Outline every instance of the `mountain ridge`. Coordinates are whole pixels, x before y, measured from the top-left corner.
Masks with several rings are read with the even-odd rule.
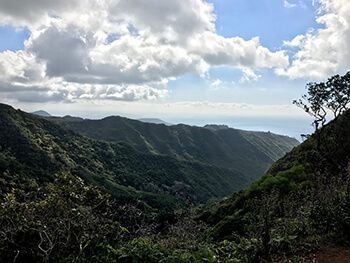
[[[31,114],[32,114],[44,117],[49,117],[53,116],[46,111],[42,110],[38,110],[38,111],[31,112]]]
[[[167,122],[161,119],[155,118],[141,118],[137,120],[143,122],[148,123],[159,124],[163,124],[169,126],[174,125],[174,124]]]
[[[95,185],[102,187],[116,196],[125,199],[139,200],[156,208],[176,206],[181,203],[190,202],[204,202],[211,198],[215,198],[224,196],[240,189],[247,185],[249,180],[236,171],[198,162],[182,161],[166,156],[140,152],[127,143],[112,143],[90,139],[65,128],[60,125],[46,119],[14,109],[9,106],[0,104],[0,147],[1,159],[0,172],[5,172],[12,175],[7,187],[16,181],[21,182],[34,180],[40,182],[51,181],[53,174],[62,171],[68,171]]]
[[[211,129],[203,127],[191,126],[183,124],[168,126],[142,122],[118,116],[110,116],[99,120],[92,120],[86,119],[75,122],[65,122],[64,119],[55,117],[50,119],[57,122],[74,131],[90,138],[114,142],[126,142],[143,152],[172,156],[177,159],[198,161],[230,169],[235,169],[245,174],[252,179],[254,179],[261,175],[269,166],[274,161],[281,157],[299,143],[296,139],[266,132],[250,132],[231,128],[219,129]]]
[[[217,166],[194,159],[177,158],[161,153],[154,153],[137,148],[126,140],[122,142],[93,139],[69,129],[69,125],[92,124],[90,131],[97,127],[117,128],[113,133],[104,135],[130,134],[130,130],[139,135],[153,134],[154,129],[172,135],[188,148],[188,154],[194,154],[195,147],[211,141],[214,137],[218,142],[235,144],[238,153],[248,154],[254,159],[271,162],[277,152],[268,153],[269,146],[277,150],[286,138],[266,133],[256,133],[224,128],[214,131],[204,128],[178,125],[170,130],[166,125],[146,124],[124,118],[109,117],[95,122],[69,117],[45,118],[14,109],[7,105],[0,104],[0,198],[5,201],[0,202],[0,211],[4,229],[19,245],[0,239],[0,243],[11,253],[0,253],[1,257],[13,259],[19,250],[21,259],[30,255],[35,259],[44,254],[40,247],[40,237],[48,233],[50,239],[57,236],[64,241],[54,248],[50,258],[65,258],[90,257],[79,254],[79,240],[65,241],[67,233],[85,237],[90,251],[103,262],[118,262],[122,259],[138,262],[159,262],[164,259],[174,262],[199,262],[216,258],[224,260],[231,258],[231,251],[242,251],[233,258],[249,258],[255,253],[255,243],[245,236],[240,236],[240,243],[230,240],[221,243],[208,241],[204,237],[216,240],[223,230],[225,234],[230,235],[232,228],[227,229],[222,221],[228,214],[230,227],[238,228],[242,223],[230,214],[232,212],[241,215],[231,203],[232,197],[220,204],[229,204],[218,210],[226,212],[215,221],[216,211],[201,217],[208,225],[200,223],[190,214],[194,205],[227,197],[232,193],[239,197],[242,192],[238,192],[249,185],[252,178],[236,170]],[[141,126],[148,128],[144,131],[132,128]],[[18,222],[14,228],[10,215]],[[261,144],[261,140],[270,138],[271,141]],[[123,126],[115,126],[115,121],[122,122]],[[242,218],[249,221],[249,214]],[[248,248],[248,257],[246,255],[245,244]],[[93,242],[98,236],[98,244]],[[196,208],[202,211],[203,205]],[[49,241],[45,240],[45,244],[50,245]],[[90,222],[94,229],[89,228]],[[275,140],[281,138],[282,142]]]
[[[258,242],[255,252],[250,254],[257,258],[264,258],[268,261],[274,261],[283,254],[285,258],[291,258],[299,256],[299,259],[307,259],[312,251],[316,251],[323,247],[336,246],[341,251],[343,246],[348,246],[350,238],[349,231],[350,205],[350,169],[350,110],[348,110],[318,130],[305,141],[274,163],[265,174],[246,189],[237,193],[204,211],[200,217],[210,225],[207,235],[216,240],[237,240],[237,237],[244,239],[248,242]]]

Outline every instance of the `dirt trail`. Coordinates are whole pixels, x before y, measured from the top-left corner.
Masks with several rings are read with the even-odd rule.
[[[345,248],[341,247],[325,247],[315,253],[315,257],[314,258],[311,262],[320,263],[350,263],[350,247]]]

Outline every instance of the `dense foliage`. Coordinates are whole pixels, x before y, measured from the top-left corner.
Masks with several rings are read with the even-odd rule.
[[[82,181],[68,174],[57,175],[54,182],[28,192],[15,189],[5,195],[0,204],[0,256],[1,262],[96,262],[105,247],[110,244],[120,244],[127,234],[127,229],[118,224],[120,220],[125,221],[119,214],[122,210],[109,196],[96,188],[85,185]],[[130,218],[136,219],[136,213],[129,212]],[[123,212],[125,217],[129,213]]]
[[[205,202],[212,198],[223,197],[246,186],[252,179],[231,168],[204,163],[192,158],[188,162],[184,156],[166,156],[160,152],[144,151],[127,143],[100,141],[87,138],[46,119],[22,112],[5,105],[0,106],[0,262],[201,262],[205,260],[215,263],[219,257],[227,258],[225,247],[240,246],[232,243],[213,244],[207,241],[204,235],[206,227],[181,209],[185,206]],[[267,147],[259,144],[261,134],[249,133],[249,138],[242,144],[237,144],[238,149],[254,158],[261,156],[269,162],[273,160],[261,154]],[[283,136],[267,134],[271,139],[270,143],[293,145],[293,140],[288,144]],[[227,130],[225,137],[234,141],[237,131]],[[190,135],[200,139],[198,143],[206,140],[201,134]],[[269,152],[270,155],[278,155],[282,153],[278,150]],[[199,131],[208,134],[209,130],[203,128]],[[260,164],[256,164],[256,170],[261,169]],[[68,118],[74,123],[78,119]]]
[[[0,226],[0,262],[219,262],[268,262],[288,260],[301,261],[324,244],[336,244],[347,245],[350,241],[350,187],[349,175],[350,159],[350,112],[345,112],[303,143],[274,164],[263,177],[246,189],[219,203],[185,210],[185,206],[206,201],[210,198],[224,196],[229,192],[244,187],[248,180],[238,172],[225,168],[194,161],[190,162],[160,154],[138,150],[129,144],[94,140],[78,134],[50,121],[3,106],[0,112]],[[246,141],[263,151],[268,151],[259,143],[262,139],[277,143],[274,135],[252,133],[246,132]],[[230,129],[211,127],[216,132],[231,134]]]
[[[204,128],[180,124],[171,126],[151,124],[125,118],[112,116],[99,120],[85,120],[78,118],[67,117],[59,118],[47,118],[57,122],[74,131],[94,139],[116,142],[126,142],[142,152],[166,155],[182,160],[190,160],[205,163],[224,168],[237,170],[248,178],[256,179],[260,177],[272,163],[280,158],[298,144],[298,140],[288,137],[266,132],[251,132],[233,129],[222,125],[207,125]]]
[[[247,189],[216,205],[210,210],[202,214],[201,218],[213,226],[208,230],[208,235],[215,240],[229,240],[234,241],[243,237],[256,242],[255,259],[259,261],[265,258],[269,261],[296,256],[303,256],[325,244],[346,245],[350,243],[350,168],[350,112],[347,111],[320,130],[320,135],[312,135],[308,140],[274,164],[271,168],[261,179],[254,183]],[[318,145],[318,136],[320,136],[322,144]]]
[[[24,189],[34,183],[52,182],[54,173],[66,171],[91,183],[102,187],[123,202],[141,202],[148,209],[165,209],[169,210],[189,204],[204,202],[212,198],[223,197],[248,185],[250,179],[235,170],[215,166],[193,161],[180,160],[167,156],[141,152],[126,143],[116,143],[93,140],[65,129],[58,125],[39,117],[19,111],[5,105],[0,105],[0,191],[6,193],[14,187]]]

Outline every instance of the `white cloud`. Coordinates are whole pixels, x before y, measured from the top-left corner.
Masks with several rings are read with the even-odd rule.
[[[5,51],[0,53],[0,81],[12,83],[18,83],[41,82],[45,74],[45,67],[42,65],[37,63],[34,55],[28,53],[23,51],[14,52],[10,51]]]
[[[163,89],[157,89],[152,87],[146,86],[130,85],[126,86],[104,85],[97,85],[89,86],[82,89],[80,86],[79,92],[76,93],[76,97],[80,99],[92,99],[105,100],[103,99],[112,100],[130,101],[141,100],[153,100],[161,98],[167,95],[167,90]]]
[[[299,35],[293,38],[293,39],[289,41],[289,40],[284,41],[284,46],[294,48],[298,48],[302,43],[305,39],[305,36],[303,35]]]
[[[258,75],[253,71],[249,68],[244,68],[242,69],[243,75],[240,80],[241,83],[251,82],[255,82],[259,80],[261,77],[261,75]]]
[[[217,79],[211,83],[211,86],[216,87],[220,86],[220,85],[224,83],[219,79]]]
[[[294,3],[290,3],[288,0],[284,0],[284,4],[283,2],[285,8],[294,8],[298,6],[298,5]]]
[[[212,32],[208,31],[192,37],[190,45],[192,52],[196,53],[202,57],[207,64],[212,65],[229,65],[240,68],[242,67],[261,68],[283,68],[288,66],[288,58],[283,51],[272,52],[261,45],[258,36],[248,41],[246,41],[239,37],[231,38],[226,38]]]
[[[12,1],[0,0],[0,24],[9,23],[16,26],[27,26],[31,32],[30,38],[25,44],[25,50],[11,53],[0,53],[0,67],[6,67],[0,74],[0,81],[11,86],[28,87],[28,96],[17,96],[27,100],[36,93],[30,89],[34,87],[41,88],[49,96],[41,96],[47,100],[51,98],[71,101],[86,99],[143,100],[161,98],[167,95],[164,85],[168,80],[190,73],[205,75],[211,67],[225,65],[246,70],[254,80],[254,70],[265,68],[286,68],[288,64],[288,56],[282,51],[273,52],[261,45],[258,38],[247,40],[238,37],[226,38],[217,34],[215,27],[215,17],[213,5],[201,0],[169,0],[165,1],[151,0],[147,1],[139,0],[106,0],[48,1],[44,0]],[[10,94],[7,88],[6,94]]]
[[[297,8],[301,8],[305,9],[308,8],[307,4],[305,2],[305,0],[298,0],[300,1],[294,0],[284,0],[283,3],[284,7],[290,9]],[[313,6],[316,4],[313,2],[317,0],[312,0],[311,5]],[[311,0],[306,0],[306,1],[310,1]]]
[[[79,1],[61,0],[50,1],[42,0],[33,0],[29,1],[15,0],[0,0],[0,22],[4,24],[9,23],[20,26],[25,26],[32,25],[38,23],[42,23],[42,21],[50,15],[53,16],[57,16],[59,13],[64,12],[69,9],[74,9],[78,7]]]
[[[321,27],[321,28],[296,37],[293,40],[285,42],[286,45],[298,49],[293,58],[290,66],[286,69],[278,69],[276,74],[287,76],[292,79],[299,78],[304,78],[316,80],[322,79],[335,73],[348,70],[350,65],[350,52],[348,46],[350,42],[350,1],[346,0],[319,0],[320,4],[320,14],[316,21]]]
[[[228,82],[224,81],[223,81],[220,79],[216,79],[214,80],[210,80],[210,90],[215,91],[217,91],[221,89],[226,89],[228,84]]]

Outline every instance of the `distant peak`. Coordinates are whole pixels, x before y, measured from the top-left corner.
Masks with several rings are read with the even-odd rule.
[[[39,111],[35,111],[30,114],[32,114],[44,117],[48,117],[53,116],[47,112],[43,110],[37,110]]]

